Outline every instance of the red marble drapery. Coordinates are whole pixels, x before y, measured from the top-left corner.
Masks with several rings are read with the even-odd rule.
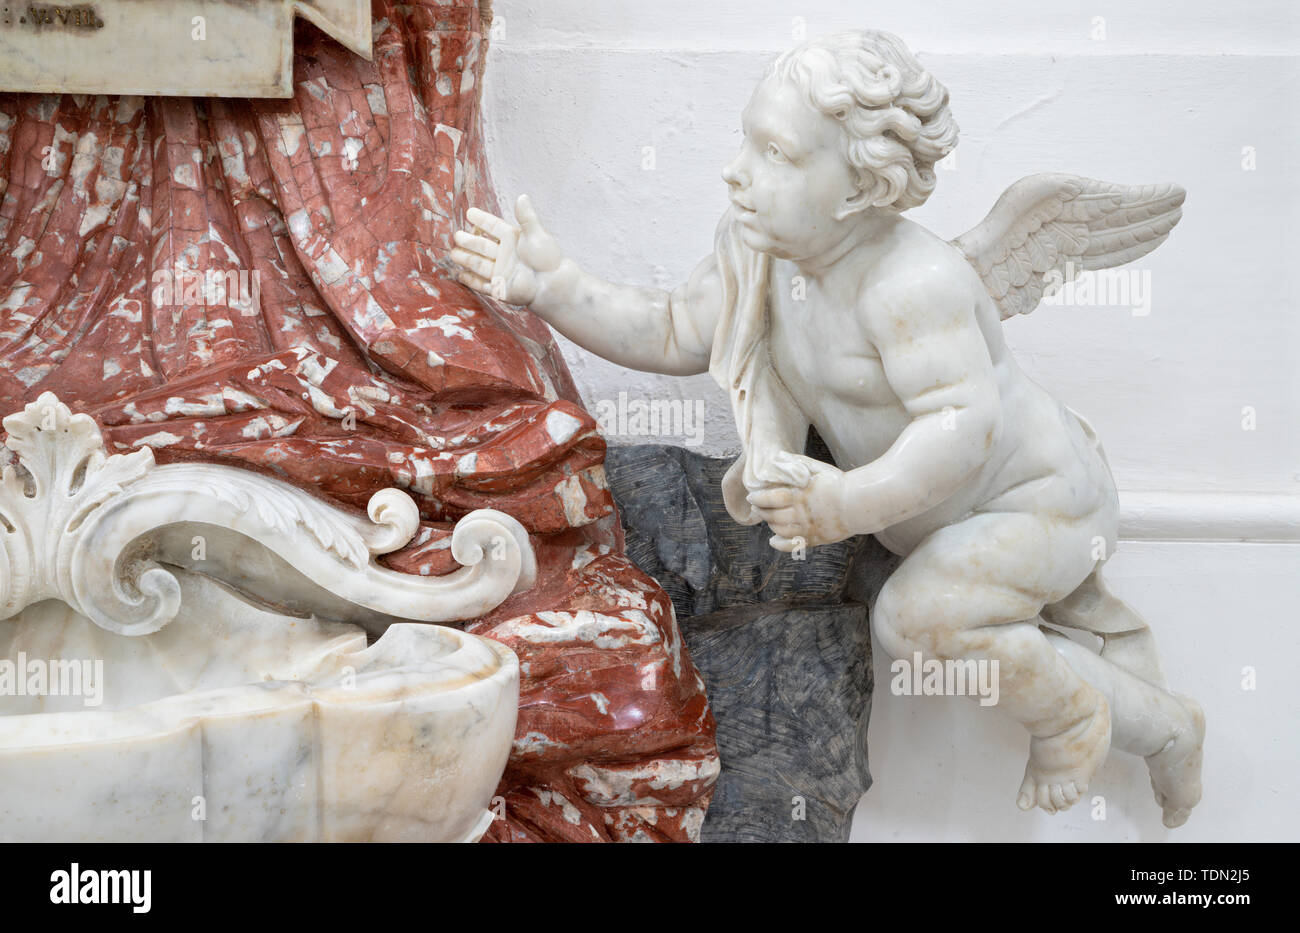
[[[487,41],[475,1],[374,0],[374,61],[366,62],[306,24],[296,28],[295,97],[288,101],[0,94],[0,413],[9,413],[48,390],[98,421],[112,450],[151,446],[160,462],[203,459],[266,472],[357,509],[377,490],[395,484],[414,495],[425,521],[412,545],[385,560],[395,570],[436,575],[452,568],[446,539],[453,520],[476,507],[502,508],[528,527],[540,560],[539,584],[466,628],[512,646],[522,667],[519,731],[502,786],[506,817],[488,831],[492,840],[678,840],[695,836],[718,770],[712,716],[662,590],[626,559],[603,473],[604,443],[579,399],[547,327],[525,311],[484,300],[456,283],[443,259],[470,203],[495,208],[482,151],[478,101]]]

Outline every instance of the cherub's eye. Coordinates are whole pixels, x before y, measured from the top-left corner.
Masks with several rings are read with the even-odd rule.
[[[766,156],[776,162],[787,162],[788,160],[785,155],[775,143],[769,143],[766,149]]]

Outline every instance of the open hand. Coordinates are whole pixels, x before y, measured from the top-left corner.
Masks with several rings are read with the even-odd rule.
[[[858,532],[851,525],[846,493],[845,473],[833,466],[801,455],[784,454],[788,458],[807,471],[811,476],[805,485],[786,483],[773,484],[750,492],[747,498],[755,513],[768,523],[775,534],[769,542],[773,548],[788,553],[800,546],[816,546],[840,541]]]
[[[449,257],[463,268],[457,279],[470,288],[511,304],[529,305],[535,300],[547,277],[558,269],[564,258],[557,242],[542,225],[527,195],[520,195],[514,210],[518,226],[478,208],[468,209],[467,218],[477,232],[456,231],[453,236],[456,247]]]

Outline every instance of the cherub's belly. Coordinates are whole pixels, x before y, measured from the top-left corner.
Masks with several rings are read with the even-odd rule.
[[[851,401],[840,399],[822,399],[817,413],[810,413],[810,419],[834,456],[837,466],[844,470],[852,469],[874,461],[887,451],[912,421],[896,400],[870,399]]]
[[[850,469],[874,460],[888,449],[910,422],[910,418],[890,386],[879,358],[838,352],[828,346],[815,358],[793,361],[785,352],[773,351],[777,372],[798,400],[806,416],[826,442],[841,469]]]
[[[992,455],[959,489],[937,505],[876,535],[888,549],[905,555],[934,531],[979,512],[1022,512],[1062,521],[1091,523],[1095,534],[1113,542],[1118,520],[1118,500],[1111,474],[1096,443],[1072,414],[1033,382],[1017,373],[1003,389],[1003,427]],[[879,405],[852,410],[849,403],[831,399],[822,418],[813,420],[842,470],[850,470],[881,457],[911,421],[900,406]]]

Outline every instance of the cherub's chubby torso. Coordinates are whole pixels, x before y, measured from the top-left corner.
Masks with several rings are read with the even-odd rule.
[[[902,220],[882,242],[869,242],[839,262],[844,274],[831,273],[819,279],[804,278],[792,263],[776,260],[771,263],[769,353],[775,371],[833,454],[838,467],[847,471],[880,458],[898,439],[915,417],[893,385],[877,344],[879,328],[894,328],[892,351],[896,356],[913,339],[919,350],[944,322],[925,319],[933,312],[924,299],[900,311],[898,298],[909,290],[896,274],[940,276],[950,283],[950,292],[969,303],[965,326],[976,328],[983,340],[969,361],[969,379],[991,379],[996,385],[1001,417],[985,462],[959,491],[934,507],[877,535],[890,549],[905,554],[931,532],[976,511],[1022,511],[1074,518],[1115,509],[1116,494],[1108,468],[1078,420],[1023,372],[1005,344],[998,310],[978,276],[958,250],[914,223]],[[935,372],[935,387],[939,390],[945,375]]]

